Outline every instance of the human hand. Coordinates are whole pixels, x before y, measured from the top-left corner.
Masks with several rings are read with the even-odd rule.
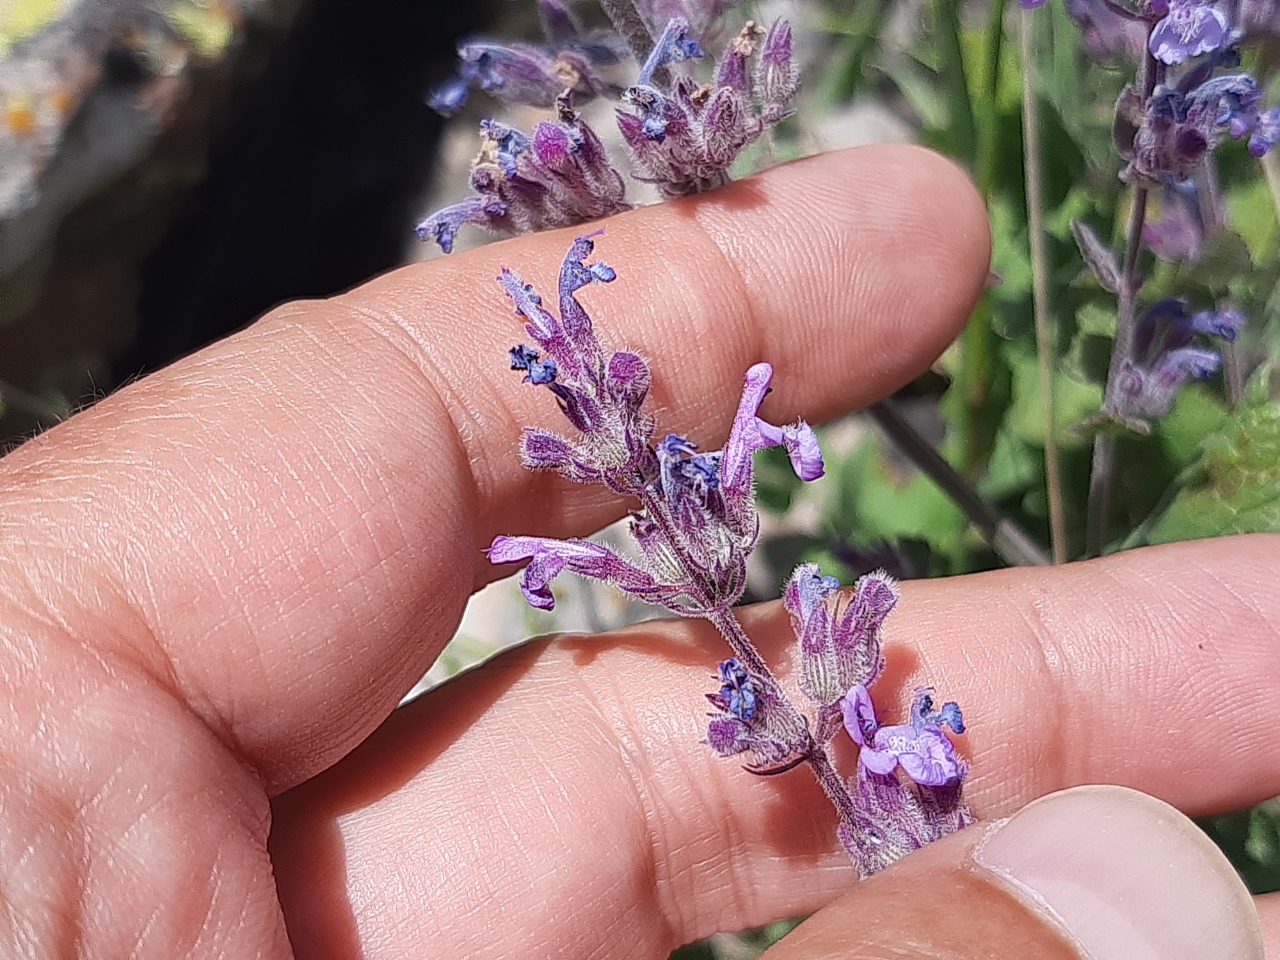
[[[705,750],[698,705],[720,642],[693,623],[653,623],[601,638],[531,643],[386,718],[450,637],[468,593],[495,574],[480,552],[496,533],[585,534],[617,516],[620,504],[517,465],[517,426],[549,417],[542,397],[505,371],[505,350],[520,332],[493,278],[504,263],[534,281],[554,276],[567,241],[564,233],[504,243],[455,259],[407,268],[330,302],[287,305],[250,329],[123,390],[1,461],[0,742],[7,772],[0,784],[0,952],[21,956],[290,956],[394,957],[663,956],[682,941],[831,905],[777,948],[779,957],[828,955],[1017,956],[1059,940],[1036,905],[969,882],[985,869],[964,866],[983,823],[856,887],[828,806],[802,772],[761,781]],[[982,820],[1006,816],[1037,796],[1074,783],[1119,782],[1152,792],[1197,815],[1280,794],[1280,750],[1267,729],[1279,705],[1275,538],[1243,538],[1144,551],[1094,564],[911,584],[886,628],[889,688],[924,676],[966,705],[971,807]],[[883,148],[808,159],[703,197],[616,217],[599,249],[624,280],[587,296],[609,338],[649,354],[664,425],[712,441],[726,432],[743,369],[764,358],[779,370],[770,416],[820,419],[873,401],[925,368],[958,331],[985,278],[989,239],[980,202],[954,168],[915,149]],[[1258,957],[1240,890],[1198,840],[1138,799],[1102,799],[1129,812],[1128,849],[1098,842],[1096,805],[1057,834],[1069,847],[1096,852],[1085,873],[1122,919],[1152,937],[1217,920],[1212,938],[1175,944],[1199,957]],[[767,604],[743,618],[768,653],[779,653],[789,632],[781,609]],[[1125,863],[1161,896],[1135,900]]]

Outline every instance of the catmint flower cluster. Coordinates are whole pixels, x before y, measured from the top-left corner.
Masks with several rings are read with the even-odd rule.
[[[1134,356],[1122,361],[1113,407],[1124,418],[1147,418],[1163,416],[1171,410],[1177,390],[1189,380],[1207,378],[1222,366],[1219,351],[1208,346],[1194,344],[1197,336],[1233,343],[1244,324],[1244,315],[1235,309],[1191,311],[1185,298],[1170,298],[1157,302],[1146,309],[1138,319]]]
[[[729,169],[743,148],[758,139],[764,130],[790,115],[799,89],[799,77],[792,51],[792,34],[789,22],[779,19],[768,32],[750,20],[720,58],[711,84],[700,84],[688,76],[678,76],[666,92],[653,82],[653,72],[666,64],[704,55],[697,43],[687,38],[687,22],[672,19],[635,82],[621,98],[632,110],[619,110],[618,125],[640,171],[639,178],[657,184],[665,196],[674,197],[702,191],[727,183]]]
[[[707,84],[670,69],[706,55],[684,16],[668,19],[632,85],[624,89],[609,87],[598,72],[614,48],[587,38],[559,1],[543,0],[541,7],[548,34],[559,39],[557,56],[541,48],[476,42],[462,45],[460,76],[435,92],[431,101],[444,112],[457,110],[469,89],[477,86],[509,101],[556,107],[556,118],[539,123],[530,134],[490,119],[481,125],[481,149],[470,174],[471,197],[427,216],[416,228],[419,237],[451,252],[457,232],[465,223],[495,233],[522,233],[582,223],[628,209],[625,181],[595,133],[574,106],[596,96],[618,96],[617,124],[636,165],[635,179],[654,184],[666,198],[694,193],[724,184],[743,149],[791,114],[800,86],[789,23],[780,19],[768,31],[749,21],[727,47]]]
[[[1174,184],[1191,178],[1201,162],[1227,138],[1245,139],[1253,156],[1264,156],[1280,138],[1280,108],[1262,109],[1262,90],[1249,73],[1219,73],[1240,66],[1238,47],[1248,33],[1232,20],[1231,5],[1210,0],[1108,0],[1067,0],[1067,8],[1085,33],[1087,48],[1101,59],[1130,49],[1135,32],[1144,35],[1148,91],[1128,86],[1117,104],[1116,139],[1122,157],[1128,161],[1125,178],[1159,184]],[[1047,0],[1020,0],[1023,7],[1041,7]]]
[[[861,578],[850,594],[813,564],[800,564],[786,586],[783,598],[799,647],[797,686],[814,707],[811,717],[797,708],[730,610],[745,590],[746,565],[760,527],[754,503],[753,453],[768,447],[784,447],[797,475],[808,482],[824,475],[817,435],[806,422],[777,426],[759,415],[774,372],[767,362],[748,368],[741,397],[725,446],[710,452],[678,433],[657,437],[655,418],[644,407],[652,379],[647,362],[636,352],[604,348],[578,295],[587,285],[613,282],[617,273],[603,262],[589,262],[597,234],[578,237],[562,264],[557,312],[550,310],[533,287],[507,269],[499,279],[530,339],[509,349],[510,366],[532,387],[549,390],[572,430],[571,436],[527,426],[520,437],[524,466],[556,473],[572,481],[601,484],[633,501],[629,527],[636,549],[631,557],[589,540],[499,535],[487,551],[493,564],[526,562],[520,587],[529,604],[545,610],[554,607],[553,578],[565,571],[612,584],[636,599],[665,606],[679,615],[706,618],[720,630],[733,654],[717,666],[705,741],[716,755],[746,759],[745,770],[770,776],[807,763],[838,811],[838,837],[864,876],[972,821],[961,797],[967,770],[943,728],[962,734],[965,727],[959,706],[949,701],[938,707],[931,691],[919,690],[905,723],[884,724],[879,719],[869,691],[884,669],[881,629],[900,596],[893,580],[881,571]],[[860,750],[857,772],[847,780],[835,771],[828,746],[843,731]]]
[[[473,196],[430,215],[415,227],[419,238],[436,242],[445,253],[451,253],[458,230],[467,223],[491,232],[516,234],[574,225],[630,209],[622,176],[613,166],[596,134],[561,97],[557,103],[557,119],[540,122],[529,136],[508,125],[490,119],[481,126],[482,147],[469,175]]]
[[[540,44],[506,44],[480,39],[465,42],[458,49],[458,74],[434,89],[428,95],[428,104],[440,114],[453,115],[462,108],[472,90],[482,90],[513,104],[550,108],[564,92],[571,92],[579,103],[598,97],[616,96],[620,90],[603,78],[606,71],[624,56],[624,48],[617,39],[606,34],[589,34],[563,0],[537,0],[537,9],[546,41]]]
[[[1134,189],[1125,251],[1119,256],[1085,224],[1075,224],[1076,239],[1087,265],[1100,284],[1118,297],[1117,329],[1101,417],[1143,431],[1149,419],[1169,414],[1179,388],[1189,380],[1206,378],[1219,370],[1223,360],[1213,341],[1234,342],[1245,322],[1234,307],[1193,311],[1185,299],[1169,298],[1140,309],[1137,301],[1142,285],[1139,254],[1144,246],[1166,261],[1194,262],[1200,258],[1208,235],[1221,227],[1226,216],[1216,195],[1215,151],[1229,138],[1246,141],[1248,152],[1260,158],[1280,140],[1280,108],[1263,108],[1263,92],[1253,75],[1239,71],[1241,44],[1258,35],[1256,8],[1249,26],[1241,19],[1245,5],[1211,0],[1105,0],[1105,11],[1081,0],[1067,0],[1067,6],[1097,51],[1129,50],[1136,30],[1143,39],[1132,62],[1136,80],[1125,87],[1117,102],[1114,129],[1116,147],[1125,164],[1120,177]],[[1095,441],[1093,491],[1107,491],[1114,459],[1107,441]],[[1091,529],[1098,531],[1106,500],[1102,493],[1091,509]],[[1040,6],[1046,0],[1021,0],[1024,7]]]

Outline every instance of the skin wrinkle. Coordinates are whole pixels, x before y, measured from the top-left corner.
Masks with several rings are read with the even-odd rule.
[[[470,486],[453,484],[448,488],[464,495],[472,529],[479,529],[479,503],[492,500],[498,485],[491,459],[479,437],[494,433],[493,425],[481,411],[486,407],[496,411],[508,435],[519,436],[520,420],[488,384],[487,370],[464,349],[450,354],[451,363],[460,364],[462,369],[455,371],[440,363],[426,345],[435,341],[426,330],[413,329],[403,314],[391,304],[384,310],[371,310],[358,303],[349,303],[340,298],[333,302],[344,309],[350,317],[405,359],[417,373],[417,380],[432,396],[436,408],[443,411],[452,425],[457,447],[469,469]],[[475,402],[477,387],[482,398],[489,398],[488,404]]]
[[[406,657],[403,637],[411,635],[412,631],[406,628],[400,628],[394,617],[391,622],[399,629],[394,633],[390,630],[375,630],[371,631],[374,635],[369,639],[378,645],[379,649],[386,652],[371,655],[367,653],[358,658],[351,648],[359,645],[353,644],[324,650],[318,657],[327,673],[317,673],[318,676],[324,678],[317,681],[316,688],[332,694],[331,699],[335,700],[339,697],[348,697],[360,699],[371,699],[363,696],[363,685],[373,683],[370,678],[379,673],[385,664],[379,662],[380,658]],[[310,729],[318,729],[324,731],[326,736],[329,732],[323,721],[315,718],[317,704],[300,697],[294,698],[289,697],[290,687],[286,687],[275,692],[283,694],[282,699],[289,700],[297,704],[291,708],[298,714],[297,724],[317,724]],[[366,669],[355,680],[345,679],[341,684],[328,678],[329,673],[337,672],[342,673],[349,663],[364,664]],[[295,749],[296,745],[292,741],[292,734],[285,729],[281,729],[281,738],[290,737],[290,742],[279,747],[282,752]],[[266,349],[256,349],[250,361],[259,363],[268,358],[269,354]],[[286,637],[278,640],[281,652],[289,651],[290,656],[294,656],[293,648],[289,646],[290,640]],[[295,674],[289,674],[287,681],[291,688],[300,682]],[[253,343],[258,344],[267,343],[269,339],[259,333]],[[229,405],[225,403],[216,409],[219,416],[224,415]],[[290,503],[291,515],[295,516],[304,511]],[[238,708],[243,709],[245,705],[239,700],[231,700],[228,693],[229,701]],[[317,611],[323,615],[326,609],[323,602],[317,602]],[[374,618],[375,623],[386,622],[378,618],[384,616],[380,611]],[[525,493],[532,488],[521,484],[519,490]],[[336,649],[341,653],[341,658],[331,659]],[[591,900],[591,889],[584,892],[585,899]],[[175,637],[175,643],[180,643],[188,638],[182,637]],[[743,851],[742,856],[747,857],[752,855],[753,851]],[[193,650],[187,655],[194,656],[199,655],[199,650]],[[704,393],[709,395],[712,391],[703,384]],[[286,708],[282,707],[280,712],[282,717],[287,715]],[[360,529],[360,524],[354,524],[352,530]],[[715,384],[717,393],[723,384]],[[218,678],[214,677],[210,682],[216,684]],[[823,400],[830,405],[837,401]],[[810,392],[816,391],[816,387],[810,386]],[[260,642],[265,642],[265,637],[257,638]],[[284,681],[277,681],[277,686],[282,686]],[[430,619],[430,611],[423,619]],[[262,456],[261,451],[254,451],[257,455]],[[168,547],[168,544],[161,544],[162,547]],[[357,378],[363,382],[363,376]],[[411,432],[405,429],[406,435]],[[508,491],[507,496],[513,495]],[[825,351],[829,355],[832,351]],[[278,489],[278,485],[271,488]],[[686,776],[682,772],[679,776]],[[306,412],[311,413],[311,408]],[[705,403],[711,403],[708,399]],[[324,601],[324,597],[318,599]],[[344,629],[348,626],[343,624]]]
[[[638,747],[620,713],[606,709],[593,683],[585,673],[569,673],[575,680],[574,687],[593,718],[593,729],[621,763],[637,819],[645,825],[644,834],[649,841],[646,851],[627,873],[643,876],[656,898],[660,898],[661,884],[658,864],[663,861],[661,832],[657,824],[662,823],[648,782],[655,772],[644,760],[647,754]],[[664,925],[663,942],[678,946],[675,934],[677,928],[669,903],[666,907],[655,901],[658,917]],[[611,703],[629,706],[629,691],[622,683],[623,677],[610,684]],[[550,648],[557,649],[559,645],[553,640]],[[637,730],[644,730],[643,725],[636,725]],[[547,772],[554,778],[554,771]]]

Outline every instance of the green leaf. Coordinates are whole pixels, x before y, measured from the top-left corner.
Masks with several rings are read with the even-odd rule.
[[[1160,543],[1228,534],[1280,531],[1280,404],[1268,397],[1265,370],[1251,382],[1247,402],[1226,421],[1221,430],[1206,437],[1199,462],[1186,474],[1189,484],[1178,492],[1169,508],[1153,526],[1149,542]]]
[[[1264,178],[1256,177],[1233,188],[1227,193],[1226,202],[1229,221],[1238,231],[1254,260],[1261,262],[1274,257],[1279,238],[1274,204],[1267,184]]]
[[[1178,392],[1173,410],[1158,423],[1158,436],[1171,462],[1180,465],[1189,464],[1209,437],[1223,429],[1229,417],[1227,405],[1217,389],[1203,383],[1192,383]]]
[[[1043,455],[1037,448],[1027,443],[1008,429],[1001,429],[997,435],[988,466],[988,471],[978,488],[983,497],[991,501],[1002,500],[1041,482],[1043,470]]]
[[[1212,290],[1226,290],[1237,277],[1252,270],[1253,263],[1249,248],[1240,234],[1228,228],[1223,228],[1206,238],[1201,258],[1195,263],[1180,270],[1179,275],[1183,283],[1205,286]]]
[[[1048,434],[1037,359],[1033,354],[1023,352],[1017,347],[1011,347],[1006,353],[1012,372],[1012,400],[1006,422],[1008,428],[1018,438],[1042,447]],[[1054,435],[1061,447],[1079,446],[1086,442],[1073,428],[1101,408],[1103,392],[1099,384],[1083,382],[1057,371],[1053,376],[1054,404]]]

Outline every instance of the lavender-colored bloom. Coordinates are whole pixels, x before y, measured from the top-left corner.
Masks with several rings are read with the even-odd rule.
[[[1260,125],[1259,107],[1261,92],[1256,81],[1245,73],[1208,78],[1192,87],[1162,85],[1156,89],[1147,103],[1141,108],[1131,146],[1122,147],[1122,152],[1130,160],[1127,175],[1168,185],[1184,182],[1197,170],[1204,157],[1217,147],[1226,135],[1237,138],[1252,134]],[[1272,117],[1267,116],[1267,127],[1259,132],[1255,149],[1265,152],[1270,146]],[[1121,109],[1126,107],[1122,96]]]
[[[455,76],[430,90],[426,99],[427,105],[443,116],[450,117],[458,113],[466,103],[470,92],[470,84],[462,78]]]
[[[750,678],[746,669],[737,658],[731,658],[718,664],[718,677],[721,683],[719,695],[726,705],[728,713],[742,721],[750,721],[755,717],[757,700],[755,685]]]
[[[856,818],[855,828],[851,830],[844,824],[839,825],[838,836],[864,878],[870,876],[912,852],[970,825],[974,820],[963,802],[963,776],[939,787],[909,786],[896,777],[870,774],[857,777],[851,784]]]
[[[556,362],[552,359],[540,360],[540,354],[522,344],[510,349],[511,369],[526,372],[525,382],[529,382],[535,385],[546,385],[555,381],[557,372]]]
[[[528,561],[521,578],[521,590],[529,604],[540,609],[549,610],[554,608],[555,602],[549,584],[560,572],[567,570],[582,576],[610,583],[632,596],[643,601],[657,603],[674,602],[681,592],[678,587],[657,582],[652,575],[624,559],[606,547],[587,540],[558,540],[546,538],[518,536],[514,537],[498,536],[487,551],[490,561],[496,565]]]
[[[854,685],[870,686],[883,669],[881,646],[881,626],[898,601],[898,590],[892,578],[880,571],[862,577],[855,587],[851,598],[836,594],[838,583],[834,578],[821,576],[817,564],[800,564],[784,590],[784,601],[800,645],[801,661],[799,684],[803,692],[819,707],[834,705]]]
[[[730,44],[717,69],[715,83],[703,86],[686,76],[675,77],[668,90],[651,84],[650,65],[672,63],[686,38],[687,22],[672,20],[636,84],[623,93],[623,101],[635,112],[618,111],[619,128],[641,170],[641,179],[655,183],[666,196],[679,196],[706,190],[727,182],[728,170],[743,149],[770,127],[790,115],[799,88],[798,73],[792,52],[790,25],[780,20],[766,33],[750,21]],[[748,59],[756,57],[755,70],[748,72]]]
[[[1218,370],[1221,364],[1220,354],[1207,348],[1187,347],[1172,351],[1165,355],[1154,368],[1140,366],[1132,361],[1124,361],[1118,375],[1116,394],[1116,405],[1123,414],[1141,417],[1157,417],[1165,415],[1171,410],[1178,389],[1192,379],[1204,379]]]
[[[666,605],[676,613],[699,616],[726,609],[739,599],[746,583],[746,560],[759,530],[754,505],[752,453],[772,445],[786,445],[798,474],[808,479],[822,475],[822,459],[813,430],[802,422],[780,428],[756,416],[773,374],[769,364],[757,364],[748,371],[741,402],[724,450],[704,453],[684,437],[669,434],[655,449],[651,444],[655,421],[643,408],[650,382],[648,366],[640,356],[627,350],[606,354],[576,293],[587,284],[613,281],[616,272],[604,263],[587,261],[594,248],[593,235],[578,237],[565,259],[560,276],[559,316],[548,309],[535,289],[508,269],[498,278],[537,347],[521,344],[509,352],[513,368],[526,372],[526,381],[549,390],[580,437],[572,441],[542,429],[525,429],[522,448],[526,467],[555,471],[570,480],[601,483],[642,501],[630,524],[644,559],[634,565],[591,543],[500,537],[490,555],[497,563],[529,557],[533,573],[525,572],[525,595],[537,607],[552,603],[546,584],[563,569],[612,582],[633,595]]]
[[[912,703],[911,716],[913,725],[949,726],[956,734],[963,734],[966,728],[960,707],[953,701],[948,701],[940,708],[936,708],[932,690],[925,688],[918,688]]]
[[[721,684],[719,692],[705,695],[717,711],[709,715],[706,742],[718,756],[727,757],[745,753],[750,755],[749,771],[762,774],[778,772],[804,758],[812,747],[812,741],[798,714],[788,707],[781,692],[768,681],[751,675],[735,657],[718,664],[717,679]]]
[[[530,369],[526,381],[544,385],[554,394],[567,420],[581,433],[581,440],[574,443],[544,430],[526,429],[522,445],[526,467],[557,471],[570,480],[603,483],[619,492],[639,495],[656,475],[657,460],[649,445],[654,421],[642,408],[651,380],[646,362],[636,354],[624,350],[607,356],[596,338],[589,315],[576,297],[579,291],[590,284],[611,282],[617,274],[605,262],[587,262],[594,249],[594,235],[578,237],[566,256],[559,280],[559,317],[548,310],[534,288],[508,269],[498,279],[542,353],[521,345],[511,352],[513,369]],[[544,373],[536,377],[532,364],[541,362]]]
[[[506,124],[488,120],[481,126],[481,151],[471,170],[470,184],[476,195],[426,217],[416,228],[420,240],[437,242],[445,253],[451,252],[458,229],[465,223],[496,233],[522,233],[578,224],[629,209],[622,175],[614,168],[595,132],[561,99],[558,120],[539,123],[530,136]]]
[[[1159,195],[1158,208],[1147,216],[1143,230],[1143,240],[1160,259],[1170,262],[1196,263],[1201,257],[1206,233],[1205,212],[1202,208],[1202,199],[1193,181],[1167,185]]]
[[[1192,379],[1202,379],[1215,373],[1221,365],[1221,356],[1216,350],[1194,345],[1196,336],[1208,336],[1230,342],[1237,337],[1245,322],[1244,313],[1233,307],[1192,313],[1186,299],[1170,298],[1153,303],[1139,318],[1135,331],[1133,358],[1126,359],[1119,370],[1112,405],[1117,413],[1127,417],[1140,418],[1163,416],[1171,410],[1178,389]]]
[[[1184,63],[1191,58],[1214,51],[1225,45],[1229,39],[1229,27],[1226,15],[1211,0],[1168,0],[1168,13],[1151,29],[1149,48],[1153,57],[1167,64],[1176,65]]]
[[[427,103],[443,115],[452,116],[461,108],[470,89],[482,90],[506,102],[549,108],[563,95],[571,95],[580,103],[601,96],[615,96],[620,90],[603,78],[602,70],[618,61],[621,50],[618,43],[586,35],[577,19],[561,0],[538,0],[538,13],[548,42],[542,44],[524,43],[503,43],[482,39],[465,42],[458,49],[458,74],[430,92]]]
[[[1250,153],[1256,157],[1260,157],[1269,152],[1280,138],[1280,108],[1271,108],[1259,114],[1251,131],[1247,146]]]
[[[900,769],[916,783],[925,786],[938,787],[959,779],[964,767],[938,723],[918,713],[913,715],[911,724],[884,726],[878,724],[869,692],[864,685],[858,684],[849,690],[842,702],[845,728],[860,747],[858,768],[868,774],[887,776]],[[959,717],[958,707],[949,703],[946,721]]]
[[[636,82],[645,85],[651,84],[655,71],[670,64],[703,57],[705,54],[697,40],[689,36],[690,26],[687,20],[678,17],[670,20],[656,41],[653,49],[640,70]]]
[[[1246,321],[1243,312],[1233,307],[1217,311],[1201,311],[1192,316],[1189,321],[1190,330],[1195,333],[1216,337],[1227,342],[1235,341]]]

